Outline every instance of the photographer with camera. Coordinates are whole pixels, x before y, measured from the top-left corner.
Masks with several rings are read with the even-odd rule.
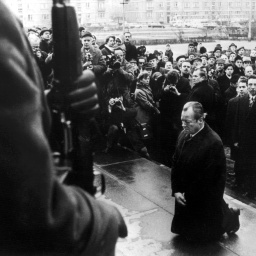
[[[127,138],[130,142],[131,145],[135,151],[138,151],[145,146],[140,142],[140,141],[136,132],[136,127],[135,129],[136,124],[135,117],[137,112],[134,106],[134,102],[132,105],[124,98],[122,96],[118,97],[109,99],[108,111],[109,115],[109,126],[107,136],[107,146],[104,153],[107,153],[115,147],[118,143],[120,138]]]
[[[180,76],[177,70],[173,69],[166,74],[162,83],[162,91],[160,103],[161,119],[160,123],[161,131],[161,138],[160,142],[162,151],[162,155],[161,153],[163,163],[168,166],[171,166],[171,161],[170,157],[174,152],[177,139],[182,127],[180,118],[180,114],[185,103],[188,95],[190,91],[190,87],[188,79],[182,76]],[[182,63],[182,69],[186,70],[190,70],[190,63],[186,61]]]
[[[81,53],[82,55],[83,69],[89,69],[93,71],[97,78],[99,78],[96,76],[102,75],[106,70],[106,65],[104,60],[103,59],[102,54],[100,50],[92,46],[93,37],[91,33],[87,31],[88,32],[85,32],[81,39],[82,43]]]

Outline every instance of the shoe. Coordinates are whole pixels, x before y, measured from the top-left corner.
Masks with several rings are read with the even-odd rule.
[[[232,218],[231,222],[232,220],[231,227],[225,232],[228,234],[233,234],[235,233],[239,230],[240,226],[239,217],[240,213],[240,209],[236,208],[230,208],[230,210],[232,213]]]

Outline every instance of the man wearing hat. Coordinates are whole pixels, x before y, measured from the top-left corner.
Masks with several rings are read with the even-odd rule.
[[[204,65],[206,67],[207,66],[207,62],[208,58],[207,54],[201,54],[200,57],[202,61],[201,65],[202,64],[203,67]]]
[[[173,53],[171,49],[170,44],[168,44],[166,45],[165,56],[166,56],[169,58],[167,59],[173,63]]]
[[[79,27],[79,37],[82,38],[86,31],[84,27]]]
[[[149,64],[150,63],[152,67],[152,74],[157,71],[159,71],[157,68],[158,60],[156,55],[151,53],[150,53],[147,60]]]
[[[237,55],[234,61],[234,74],[240,74],[238,75],[243,76],[245,75],[244,70],[242,57],[239,55]]]
[[[217,80],[218,78],[219,77],[224,75],[225,74],[224,69],[225,61],[223,59],[219,58],[216,60],[216,64],[215,73],[213,77],[213,78]]]
[[[50,53],[52,50],[51,36],[52,32],[51,29],[43,28],[40,33],[39,35],[40,35],[41,40],[39,44],[39,48],[43,51],[47,53]]]
[[[246,68],[247,66],[251,66],[251,58],[248,56],[243,56],[243,67]]]
[[[186,60],[186,56],[185,55],[181,55],[177,57],[176,60],[176,65],[173,67],[176,69],[179,71],[180,71],[182,63]]]
[[[237,49],[237,55],[241,56],[242,58],[244,56],[245,50],[244,46],[240,47]]]
[[[213,55],[210,55],[208,58],[208,69],[211,70],[211,69],[215,69],[216,59],[217,58]]]
[[[220,58],[222,50],[222,48],[216,46],[213,52],[213,54],[216,58]]]
[[[230,44],[229,48],[231,52],[236,52],[237,47],[238,46],[233,43],[231,43],[231,46]]]
[[[92,34],[88,31],[86,31],[83,36],[81,40],[83,45],[81,49],[83,66],[83,69],[90,69],[95,73],[96,77],[103,74],[106,70],[107,68],[104,60],[103,59],[102,54],[100,50],[92,46],[92,42],[93,38]]]
[[[231,52],[229,58],[229,62],[232,64],[234,64],[234,61],[237,55],[236,56],[236,52]]]
[[[191,73],[195,72],[193,71],[195,70],[201,66],[202,65],[202,61],[200,57],[195,57],[192,61],[191,59],[192,68],[191,69]]]
[[[196,56],[197,55],[193,52],[189,52],[188,55],[188,59],[192,61]]]

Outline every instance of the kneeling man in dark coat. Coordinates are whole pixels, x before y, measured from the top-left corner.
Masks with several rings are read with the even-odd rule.
[[[228,207],[223,198],[225,185],[226,167],[226,162],[223,145],[220,138],[208,125],[204,120],[205,114],[202,105],[198,102],[187,102],[183,108],[181,118],[183,129],[179,137],[175,153],[173,157],[173,165],[171,179],[173,195],[175,198],[175,213],[172,224],[171,232],[184,236],[187,240],[206,241],[218,239],[223,233],[234,233],[240,228],[239,219],[240,210]]]

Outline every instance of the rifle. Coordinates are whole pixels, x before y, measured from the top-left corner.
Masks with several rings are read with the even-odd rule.
[[[68,93],[76,88],[76,81],[82,74],[81,47],[81,43],[79,37],[77,20],[74,8],[68,4],[66,0],[53,0],[52,15],[53,44],[54,48],[53,59],[53,66],[54,74],[53,89],[55,93],[61,95],[60,104],[54,105],[53,110],[57,115],[62,128],[62,136],[57,135],[60,146],[60,152],[55,153],[55,162],[59,170],[68,173],[64,183],[79,186],[94,196],[100,189],[102,194],[105,188],[105,184],[104,180],[100,181],[102,186],[101,188],[94,186],[95,174],[98,179],[99,174],[94,165],[93,167],[92,146],[90,140],[90,126],[93,121],[83,118],[82,120],[73,112],[69,108],[65,98]],[[100,175],[102,180],[103,175]]]

